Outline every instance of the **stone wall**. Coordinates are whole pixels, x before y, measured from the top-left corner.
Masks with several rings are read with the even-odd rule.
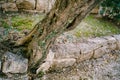
[[[51,9],[53,4],[54,4],[55,0],[0,0],[0,9],[3,11],[22,11],[20,10],[25,11],[34,11],[43,12],[47,12]]]
[[[52,49],[47,57],[46,62],[42,65],[41,66],[39,70],[48,70],[50,67],[50,70],[55,70],[55,71],[59,70],[63,70],[63,69],[74,65],[75,64],[80,64],[82,61],[92,59],[98,58],[106,54],[111,52],[112,51],[116,50],[120,50],[120,35],[115,35],[111,36],[100,37],[89,39],[83,42],[71,43],[56,43],[56,46],[55,44],[53,49]],[[28,66],[28,60],[19,55],[11,53],[12,52],[7,52],[5,53],[0,54],[0,73],[3,73],[8,76],[8,80],[11,78],[11,80],[28,80],[27,72]],[[16,75],[17,73],[17,77],[15,77]],[[17,79],[14,79],[15,78]]]
[[[80,43],[81,42],[76,43],[72,43],[58,44],[55,46],[54,53],[55,53],[54,58],[52,61],[53,61],[52,67],[55,69],[60,68],[58,69],[66,67],[71,66],[77,62],[81,62],[88,59],[94,58],[98,58],[105,54],[109,53],[114,50],[120,50],[120,35],[113,35],[115,36],[110,36],[100,37],[89,39],[84,42]],[[49,62],[49,59],[48,60]]]
[[[55,2],[55,0],[0,0],[0,9],[3,11],[19,11],[23,10],[21,11],[35,12],[46,12],[50,11],[50,10]],[[96,8],[91,11],[91,13],[93,13],[97,14],[99,9],[97,6]]]

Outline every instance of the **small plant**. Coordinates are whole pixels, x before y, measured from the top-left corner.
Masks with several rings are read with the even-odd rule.
[[[120,0],[104,0],[101,4],[100,14],[105,17],[112,18],[110,19],[120,20]]]
[[[40,78],[44,76],[44,72],[40,71],[38,75],[39,79]]]

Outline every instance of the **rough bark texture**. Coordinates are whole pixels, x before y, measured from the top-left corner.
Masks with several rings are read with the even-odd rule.
[[[18,41],[20,42],[15,45],[20,45],[26,43],[26,41],[31,40],[28,46],[29,64],[29,68],[30,72],[35,73],[36,73],[36,71],[40,66],[43,62],[46,57],[47,54],[49,49],[50,48],[54,41],[57,36],[65,31],[71,30],[75,28],[81,21],[96,5],[102,1],[103,0],[56,0],[55,4],[53,8],[50,12],[46,14],[45,18],[40,22],[37,24],[36,25],[34,29],[33,29],[29,35],[24,38]]]

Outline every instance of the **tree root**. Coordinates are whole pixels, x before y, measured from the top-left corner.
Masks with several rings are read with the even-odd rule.
[[[27,42],[31,41],[35,32],[37,31],[37,26],[35,26],[30,33],[26,36],[22,38],[17,40],[15,44],[15,46],[19,46],[23,45]]]
[[[47,59],[46,57],[45,63],[41,64],[39,68],[37,69],[36,74],[39,74],[41,72],[46,73],[52,65],[53,63],[54,56],[55,52],[54,54],[50,49],[48,54],[47,55]]]

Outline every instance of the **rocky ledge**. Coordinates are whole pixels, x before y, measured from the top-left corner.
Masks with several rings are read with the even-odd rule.
[[[44,80],[78,80],[88,77],[86,78],[90,78],[86,80],[106,80],[106,79],[113,80],[119,80],[120,78],[116,75],[120,75],[120,69],[119,71],[120,63],[119,65],[120,61],[120,35],[112,35],[114,36],[96,37],[98,38],[89,39],[83,42],[80,42],[64,43],[65,44],[57,42],[54,46],[54,48],[50,50],[51,54],[47,57],[46,62],[47,63],[45,67],[49,66],[48,69],[49,69],[47,73],[41,78]],[[0,59],[0,73],[6,75],[5,77],[4,77],[0,79],[9,80],[28,80],[27,70],[28,68],[28,59],[25,58],[20,55],[11,53],[12,52],[7,52],[3,53],[0,53],[1,58]],[[54,77],[53,78],[49,76],[53,76],[54,74]],[[112,78],[110,79],[110,76],[112,76]],[[97,78],[97,74],[99,74],[98,76]],[[103,79],[101,78],[99,77],[103,77]],[[57,78],[60,77],[61,75],[61,78]],[[67,74],[71,73],[70,74],[70,75]],[[93,66],[94,68],[91,67]],[[67,77],[64,76],[66,75]],[[116,71],[117,69],[117,73]],[[62,75],[63,74],[65,75]],[[93,79],[94,78],[96,79]]]

